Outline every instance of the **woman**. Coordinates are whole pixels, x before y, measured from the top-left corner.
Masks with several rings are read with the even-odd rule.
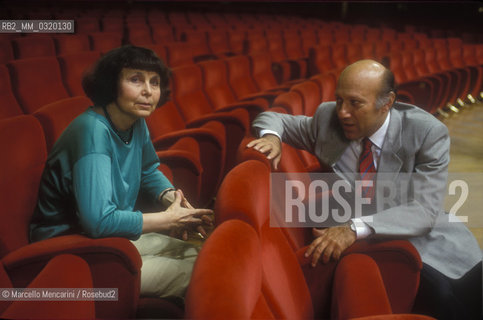
[[[84,92],[95,103],[69,125],[58,140],[49,155],[40,185],[38,206],[31,225],[30,240],[35,241],[66,234],[81,233],[93,238],[110,237],[123,237],[133,240],[143,259],[141,274],[141,293],[147,295],[182,297],[188,284],[197,250],[185,242],[162,234],[182,234],[186,239],[186,231],[195,228],[203,234],[202,223],[210,223],[211,209],[194,209],[184,197],[181,191],[175,191],[168,179],[158,170],[159,162],[149,136],[148,130],[144,119],[169,98],[169,83],[170,71],[151,50],[132,46],[125,46],[111,51],[98,60],[92,71],[83,78]],[[143,213],[134,209],[139,194],[162,206],[167,210],[151,213]]]

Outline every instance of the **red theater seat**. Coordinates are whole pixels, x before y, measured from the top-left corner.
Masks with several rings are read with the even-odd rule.
[[[273,71],[272,62],[271,58],[269,53],[263,53],[250,56],[251,66],[251,74],[254,80],[260,91],[278,91],[283,90],[285,91],[289,89],[291,85],[289,84],[278,84]]]
[[[200,127],[206,123],[214,120],[220,122],[224,125],[226,134],[225,138],[226,144],[226,158],[225,171],[230,169],[234,164],[236,150],[241,140],[250,131],[249,115],[246,110],[240,109],[227,112],[215,112],[214,106],[212,106],[203,90],[203,82],[202,71],[198,66],[194,64],[173,69],[173,80],[172,84],[173,92],[173,101],[178,108],[185,121],[188,128]]]
[[[181,42],[176,42],[178,43],[173,43],[166,46],[167,56],[167,63],[169,67],[173,68],[186,65],[193,64],[194,62],[190,44]]]
[[[270,210],[277,210],[276,207],[269,208],[270,198],[270,169],[266,164],[259,161],[249,160],[240,164],[225,177],[217,197],[218,201],[215,209],[217,224],[233,218],[243,220],[253,226],[259,235],[262,246],[262,260],[270,257],[272,262],[277,260],[273,255],[273,251],[296,251],[299,262],[309,286],[316,316],[328,316],[330,307],[331,279],[337,263],[320,264],[315,268],[310,267],[308,259],[304,258],[305,249],[302,244],[310,238],[310,229],[304,228],[277,228],[277,220],[269,214]],[[414,247],[408,241],[392,241],[382,242],[358,241],[345,251],[344,255],[359,253],[371,257],[376,263],[383,281],[392,312],[399,313],[410,313],[417,289],[419,280],[419,272],[422,266],[420,258]],[[378,292],[368,293],[369,296],[380,296],[380,287],[361,285],[360,290],[374,290]],[[352,287],[347,287],[342,283],[335,283],[336,289],[342,292]],[[249,190],[242,198],[235,196],[241,190]],[[351,316],[356,316],[361,310],[354,308],[346,312],[354,312]],[[340,303],[344,303],[344,296],[334,296]],[[357,301],[350,301],[346,305],[357,305]],[[272,268],[275,277],[280,269]],[[288,278],[297,278],[295,270],[293,276]],[[270,245],[270,249],[264,249],[265,245]],[[299,310],[298,316],[304,313]],[[285,261],[291,261],[287,256]],[[252,180],[253,175],[258,179]]]
[[[310,80],[308,80],[292,86],[291,91],[297,92],[301,95],[303,102],[303,106],[304,114],[308,116],[313,116],[318,107],[321,103],[322,99],[320,93],[320,89],[316,83]]]
[[[297,31],[298,30],[289,31],[291,30],[285,30],[283,33],[284,46],[287,59],[291,62],[293,73],[291,76],[292,79],[305,78],[307,77],[308,68],[307,64],[308,60],[308,54],[306,55],[304,54],[301,37]]]
[[[222,30],[213,30],[207,31],[207,39],[210,50],[213,54],[227,55],[231,55],[228,40],[227,34],[226,30],[220,29]]]
[[[186,298],[186,317],[192,319],[256,319],[260,318],[267,319],[275,317],[265,299],[262,289],[262,267],[261,250],[257,234],[248,224],[238,220],[232,220],[225,222],[218,226],[204,245],[195,265],[191,281]],[[230,295],[230,299],[225,298]]]
[[[304,115],[303,108],[303,102],[302,98],[300,94],[293,91],[288,91],[281,94],[277,96],[273,102],[273,107],[283,108],[287,113],[295,115]]]
[[[89,33],[89,37],[92,44],[92,50],[101,52],[105,53],[109,51],[122,45],[122,32],[98,32],[94,33]]]
[[[82,17],[75,19],[75,30],[77,34],[86,34],[100,31],[100,19],[96,17]]]
[[[237,30],[229,30],[228,33],[228,40],[229,44],[230,52],[237,54],[242,54],[244,51],[244,46],[246,38],[246,33],[245,31]]]
[[[36,205],[40,179],[46,161],[47,153],[43,131],[38,121],[29,114],[0,121],[0,143],[6,156],[0,158],[0,166],[9,170],[0,170],[0,215],[4,223],[0,224],[0,258],[11,281],[13,287],[19,288],[28,286],[54,256],[65,253],[71,253],[81,256],[89,264],[93,277],[93,288],[119,288],[119,302],[95,302],[96,317],[113,318],[126,318],[134,315],[138,302],[141,260],[137,251],[128,239],[118,238],[90,239],[80,235],[69,235],[41,241],[29,244],[29,225]]]
[[[153,41],[150,27],[144,22],[140,23],[126,24],[127,30],[127,42],[137,46],[152,45]]]
[[[232,57],[225,60],[228,68],[228,82],[238,100],[252,100],[258,98],[262,98],[271,103],[276,96],[283,91],[270,91],[260,92],[255,82],[250,73],[250,61],[249,57],[240,55],[241,56]]]
[[[85,95],[82,86],[82,79],[86,71],[88,71],[100,57],[100,52],[96,51],[90,51],[86,52],[82,52],[59,56],[58,57],[64,82],[71,96]]]
[[[250,224],[255,230],[258,235],[261,247],[262,275],[262,286],[261,291],[268,307],[275,318],[292,319],[314,318],[312,303],[309,291],[295,254],[289,245],[280,229],[271,227],[269,219],[269,169],[263,164],[257,161],[249,160],[237,166],[226,176],[218,194],[215,211],[217,224],[230,219],[240,219]],[[242,190],[244,197],[239,196]],[[258,177],[254,181],[253,177]]]
[[[8,65],[10,71],[13,88],[20,105],[25,113],[32,113],[41,107],[54,101],[69,97],[62,81],[61,73],[58,61],[55,57],[43,57],[41,58],[34,58],[17,60],[11,61]]]
[[[43,128],[46,141],[47,150],[49,153],[54,144],[66,128],[75,118],[86,110],[93,103],[86,96],[79,96],[78,97],[68,98],[57,101],[47,105],[39,109],[33,114],[40,122]]]
[[[229,84],[227,76],[228,76],[227,67],[225,61],[219,60],[200,62],[199,65],[202,69],[203,79],[203,89],[215,111],[226,111],[238,109],[246,109],[252,120],[261,112],[268,108],[268,102],[263,99],[254,99],[247,101],[238,101]]]
[[[118,34],[122,34],[124,30],[124,22],[122,17],[120,16],[106,16],[101,19],[102,31],[102,33],[106,33],[110,32]]]
[[[174,37],[172,28],[167,22],[163,22],[160,21],[156,22],[151,22],[150,25],[152,30],[152,34],[153,40],[156,44],[161,44],[166,45],[164,44],[170,43],[174,41]]]
[[[41,301],[26,301],[19,299],[14,301],[4,301],[0,302],[0,317],[7,319],[17,319],[24,318],[33,319],[37,318],[48,319],[84,318],[86,319],[95,318],[95,308],[94,301],[84,300],[74,300],[70,301],[66,299]],[[55,288],[64,289],[64,292],[72,291],[76,294],[77,290],[93,288],[93,283],[91,271],[87,263],[80,257],[68,254],[63,254],[52,258],[27,287],[27,289],[32,289],[33,293],[36,289]],[[0,262],[0,287],[5,288],[13,288],[9,278],[1,263]]]
[[[321,95],[321,102],[331,101],[335,101],[335,94],[336,84],[337,80],[335,75],[331,73],[327,73],[329,74],[319,74],[312,77],[310,79],[316,83],[319,87]]]
[[[313,28],[304,28],[300,30],[300,34],[302,42],[302,44],[303,56],[308,57],[310,48],[315,47],[317,44],[317,37],[316,30]]]
[[[209,122],[199,128],[185,128],[185,123],[172,101],[169,101],[157,110],[149,117],[146,120],[150,132],[154,147],[158,150],[166,150],[182,138],[187,137],[194,138],[199,146],[200,160],[202,168],[201,179],[201,187],[199,199],[199,203],[203,206],[207,205],[212,199],[215,194],[224,170],[226,149],[225,132],[225,127],[220,123],[216,121]]]
[[[57,55],[68,54],[76,53],[90,50],[90,44],[88,35],[84,34],[79,34],[77,35],[70,35],[56,36],[54,39],[56,45],[56,49]]]
[[[332,48],[328,45],[323,44],[317,46],[310,49],[309,54],[309,70],[314,74],[333,72],[337,74],[340,72],[334,62],[332,58]]]
[[[54,42],[51,37],[43,36],[30,36],[26,37],[18,38],[12,40],[14,47],[16,59],[21,59],[37,57],[55,56],[56,52]]]
[[[0,64],[5,64],[9,61],[14,59],[14,53],[10,39],[0,39]]]
[[[23,114],[23,112],[18,103],[13,93],[11,84],[10,77],[8,70],[4,65],[0,65],[0,119],[7,118]]]

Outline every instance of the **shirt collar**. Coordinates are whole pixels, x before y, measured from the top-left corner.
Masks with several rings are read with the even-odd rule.
[[[372,143],[380,149],[382,149],[382,146],[388,129],[390,118],[390,112],[388,112],[385,120],[382,126],[372,135],[369,138]]]

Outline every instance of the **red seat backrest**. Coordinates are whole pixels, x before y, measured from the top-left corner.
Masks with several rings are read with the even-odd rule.
[[[89,37],[92,44],[92,50],[99,51],[105,53],[113,49],[121,46],[122,42],[122,32],[97,32],[95,33],[89,33]]]
[[[82,79],[86,71],[88,71],[100,57],[100,52],[96,51],[90,51],[86,52],[82,52],[64,55],[58,57],[64,82],[71,96],[85,95],[82,86]]]
[[[9,61],[14,59],[14,54],[12,46],[11,41],[10,39],[1,39],[0,42],[0,64],[5,64]]]
[[[283,34],[284,44],[286,54],[288,59],[296,59],[301,58],[305,56],[302,47],[302,41],[300,36],[297,31],[293,30],[285,30]]]
[[[244,45],[246,38],[246,33],[245,31],[237,30],[229,30],[228,33],[228,39],[230,51],[234,53],[239,54],[243,53],[244,49]]]
[[[92,104],[91,100],[84,96],[79,96],[77,97],[69,98],[60,100],[47,105],[38,110],[33,114],[40,122],[44,130],[45,138],[48,152],[51,150],[55,142],[60,136],[68,125],[79,115],[87,109]]]
[[[212,53],[225,53],[230,51],[227,34],[225,30],[215,30],[213,31],[209,31],[207,32],[208,38],[208,44],[210,49]]]
[[[176,107],[172,101],[168,101],[162,106],[156,109],[146,120],[152,141],[156,138],[174,131],[185,129],[185,125],[184,121]]]
[[[2,221],[0,225],[0,257],[29,243],[29,224],[37,202],[39,184],[47,156],[44,134],[41,126],[35,117],[27,115],[0,120],[0,143],[3,155],[0,159],[0,199],[0,217]]]
[[[264,301],[262,290],[262,273],[261,250],[257,235],[251,226],[239,220],[229,220],[218,226],[203,246],[195,264],[191,281],[186,297],[186,317],[196,319],[236,319],[273,318],[273,315]],[[230,299],[225,298],[230,295]]]
[[[268,46],[267,39],[262,35],[257,35],[253,33],[251,35],[249,32],[249,37],[246,41],[246,48],[245,53],[251,55],[269,52],[269,48]]]
[[[163,22],[161,21],[159,22],[151,23],[152,35],[154,43],[159,44],[163,44],[170,43],[174,41],[174,37],[172,28],[167,22]]]
[[[57,55],[66,54],[71,54],[90,50],[90,44],[88,35],[84,34],[77,34],[75,35],[63,35],[55,37],[54,40],[56,45],[56,49]]]
[[[229,58],[225,60],[228,68],[228,80],[229,84],[233,91],[237,99],[240,100],[249,95],[255,93],[259,91],[255,82],[250,73],[250,61],[248,57],[240,55],[238,56]]]
[[[56,52],[54,42],[51,37],[31,36],[26,37],[13,39],[13,43],[16,54],[16,59],[22,59],[36,57],[55,56]]]
[[[302,98],[300,94],[294,91],[288,91],[281,94],[277,96],[273,102],[272,107],[280,107],[286,110],[289,114],[298,115],[303,115],[303,102]]]
[[[153,41],[150,28],[144,21],[143,23],[139,23],[127,24],[127,41],[131,44],[138,46],[153,44]]]
[[[270,34],[268,37],[267,35],[268,48],[273,62],[279,62],[283,61],[287,59],[287,55],[285,51],[284,44],[282,36],[280,32]]]
[[[328,74],[322,74],[316,75],[311,78],[311,80],[315,81],[316,83],[319,87],[321,94],[321,102],[332,101],[336,100],[335,99],[335,92],[337,81],[336,77],[334,74],[330,73]]]
[[[335,69],[335,65],[332,59],[332,51],[330,45],[319,45],[312,48],[309,52],[309,68],[315,73],[320,73]]]
[[[314,29],[309,28],[305,28],[301,30],[302,48],[304,56],[308,57],[309,53],[309,49],[316,46],[317,44],[317,35]]]
[[[202,88],[202,72],[199,66],[193,64],[172,69],[172,94],[173,100],[186,122],[190,122],[197,119],[205,114],[210,114],[213,110]]]
[[[291,91],[297,92],[301,94],[303,101],[304,114],[308,116],[313,116],[317,108],[320,104],[322,100],[321,101],[320,88],[312,81],[308,80],[301,83],[292,86]]]
[[[0,65],[0,119],[21,115],[23,113],[13,93],[11,84],[10,77],[7,67],[3,65]]]
[[[80,34],[85,33],[99,32],[100,30],[100,19],[96,17],[82,17],[75,19],[75,29],[76,33]]]
[[[239,219],[248,222],[258,234],[262,250],[262,291],[267,304],[272,311],[276,318],[293,319],[313,318],[313,309],[310,294],[301,269],[294,252],[280,228],[272,227],[270,223],[270,169],[263,163],[256,160],[249,160],[240,164],[228,173],[219,189],[215,211],[217,223],[231,219]],[[254,181],[253,177],[258,177]]]
[[[20,105],[25,113],[32,113],[41,107],[54,101],[69,97],[62,80],[59,63],[55,57],[44,57],[40,58],[35,58],[16,60],[12,61],[8,64],[11,74],[12,86]]]
[[[203,89],[211,104],[215,110],[223,108],[223,107],[236,101],[235,95],[228,84],[227,69],[225,62],[221,60],[214,60],[210,61],[206,61],[198,64],[201,68],[203,77]]]
[[[272,68],[272,63],[270,55],[268,53],[259,54],[250,56],[251,62],[251,73],[254,80],[260,91],[263,91],[274,88],[278,85],[273,73]]]
[[[193,55],[191,51],[191,45],[187,43],[177,42],[178,43],[173,43],[166,46],[167,56],[167,60],[168,66],[173,68],[190,64],[193,64]]]

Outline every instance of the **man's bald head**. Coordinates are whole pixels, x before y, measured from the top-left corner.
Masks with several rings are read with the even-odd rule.
[[[349,78],[362,85],[367,85],[372,84],[378,89],[377,96],[377,108],[380,108],[387,103],[391,93],[396,94],[394,75],[391,71],[378,62],[370,59],[360,60],[346,67],[340,75],[339,82],[347,80]]]

